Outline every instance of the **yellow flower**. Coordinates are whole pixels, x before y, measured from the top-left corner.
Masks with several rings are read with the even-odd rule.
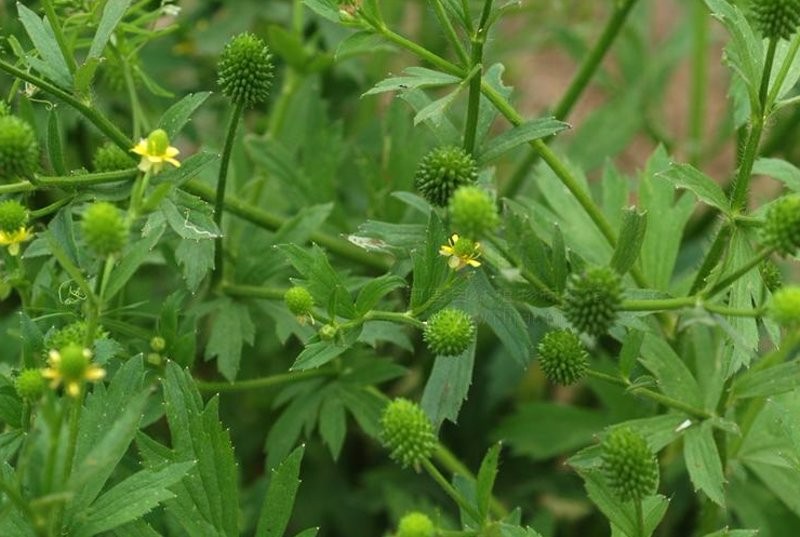
[[[440,255],[449,256],[448,263],[449,267],[455,270],[459,270],[467,266],[478,267],[482,264],[477,259],[481,254],[481,247],[479,243],[466,238],[460,238],[457,234],[453,234],[446,245],[442,245],[439,251]]]
[[[80,395],[83,382],[92,382],[100,380],[105,377],[107,371],[91,362],[91,350],[72,344],[60,350],[50,350],[48,357],[48,367],[42,370],[42,376],[51,380],[51,388],[56,388],[63,382],[67,394],[72,397],[76,397]]]
[[[0,230],[0,246],[7,246],[9,253],[13,256],[17,256],[20,251],[20,244],[30,240],[33,238],[32,228],[25,228],[24,226],[12,232],[8,232]]]
[[[139,143],[130,150],[132,152],[142,157],[138,167],[141,171],[145,172],[152,171],[153,175],[159,173],[166,162],[176,167],[180,167],[180,162],[175,158],[179,153],[178,149],[169,145],[169,139],[167,134],[163,129],[158,129],[149,134],[146,139],[141,139]]]

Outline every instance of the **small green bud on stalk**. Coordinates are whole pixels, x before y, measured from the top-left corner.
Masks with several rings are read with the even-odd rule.
[[[403,398],[399,398],[390,402],[385,409],[380,420],[381,428],[380,438],[383,444],[390,452],[390,458],[404,467],[417,466],[433,454],[438,444],[432,423],[419,405]]]
[[[284,295],[284,301],[287,307],[292,314],[298,317],[303,317],[308,315],[311,313],[314,306],[314,301],[313,297],[306,287],[299,286],[294,286],[286,291]]]
[[[427,322],[423,333],[423,337],[430,351],[439,356],[457,356],[464,352],[472,342],[476,329],[474,323],[468,314],[455,308],[446,308],[432,315]]]
[[[495,230],[499,224],[499,218],[497,208],[494,201],[488,192],[476,186],[462,186],[456,190],[450,199],[449,206],[449,213],[453,229],[459,234],[473,239],[477,239]]]
[[[420,163],[415,176],[415,185],[425,199],[435,206],[442,207],[446,206],[450,198],[459,187],[477,182],[478,172],[477,164],[472,156],[461,148],[453,146],[448,146],[435,149],[426,155]]]

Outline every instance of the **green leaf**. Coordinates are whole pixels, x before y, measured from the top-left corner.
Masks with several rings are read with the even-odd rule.
[[[478,158],[479,163],[483,165],[499,157],[518,146],[539,139],[549,137],[569,128],[569,124],[559,121],[554,118],[541,118],[525,122],[508,130],[485,143]]]
[[[309,60],[303,41],[300,36],[278,25],[274,24],[267,28],[268,41],[269,45],[274,52],[289,65],[301,72]]]
[[[442,123],[445,118],[445,114],[448,108],[452,105],[463,86],[458,86],[455,90],[440,98],[435,100],[418,111],[414,117],[413,122],[415,126],[428,120],[434,127],[438,127]]]
[[[731,210],[727,197],[718,184],[706,175],[690,165],[686,164],[674,164],[661,175],[677,188],[682,188],[690,190],[699,200],[711,206],[715,207],[724,213],[728,214]]]
[[[97,58],[92,58],[86,60],[83,64],[78,66],[74,74],[74,82],[73,86],[77,97],[87,101],[90,100],[91,90],[97,71],[101,64],[101,59]]]
[[[759,534],[759,530],[732,529],[723,529],[706,535],[703,537],[755,537]]]
[[[208,240],[200,240],[194,241],[181,239],[174,253],[176,260],[182,268],[182,273],[188,289],[194,293],[203,279],[210,270],[214,268],[215,264],[214,254],[215,250],[215,245],[214,241]]]
[[[501,537],[542,537],[541,534],[529,527],[523,527],[516,525],[501,523],[499,526],[501,534]]]
[[[468,349],[458,356],[437,356],[422,395],[421,403],[422,407],[437,429],[446,420],[456,423],[460,409],[467,396],[471,384],[475,357],[476,345],[474,339]]]
[[[634,502],[620,502],[607,486],[598,472],[583,473],[587,492],[590,498],[608,519],[613,529],[616,528],[628,537],[640,537]],[[644,524],[644,535],[648,536],[652,534],[662,519],[670,502],[666,497],[659,495],[643,498],[642,505]]]
[[[101,56],[114,30],[122,19],[131,3],[131,0],[108,0],[105,5],[103,11],[97,31],[92,41],[87,58],[96,58]]]
[[[200,151],[183,160],[179,168],[171,167],[164,170],[153,179],[153,184],[158,185],[166,183],[178,188],[199,175],[201,171],[210,166],[218,161],[220,155],[206,151]],[[194,197],[184,192],[180,192],[174,196],[185,196]],[[189,204],[190,207],[194,204]]]
[[[740,398],[768,397],[777,395],[797,389],[800,385],[800,360],[793,360],[780,364],[774,365],[766,369],[751,369],[736,378],[732,388],[733,396]]]
[[[391,77],[384,80],[375,85],[372,89],[363,94],[363,96],[378,94],[391,91],[405,91],[414,89],[443,86],[461,83],[461,79],[452,75],[422,67],[415,67],[407,67],[404,71],[405,76]]]
[[[76,537],[89,537],[141,518],[162,502],[174,497],[174,493],[168,489],[181,480],[194,464],[192,461],[165,465],[162,469],[148,469],[142,470],[125,479],[98,498],[92,505],[84,523],[80,525],[75,533]]]
[[[15,390],[12,386],[4,386],[0,388],[0,422],[3,422],[9,426],[16,428],[20,427],[21,421],[22,404]]]
[[[343,446],[346,434],[346,414],[344,405],[338,395],[333,395],[326,398],[323,402],[320,409],[319,424],[319,431],[323,440],[328,447],[334,460],[338,459],[340,453]]]
[[[645,336],[644,332],[636,330],[631,330],[625,335],[619,357],[619,366],[620,372],[624,378],[629,378],[632,371],[638,360],[641,347]]]
[[[32,42],[41,57],[42,62],[31,62],[36,68],[63,88],[71,88],[72,78],[65,59],[59,47],[49,22],[41,18],[23,4],[18,2],[17,7],[20,21],[24,27]],[[36,58],[29,58],[30,61]]]
[[[477,476],[476,485],[476,492],[477,506],[482,520],[486,520],[489,512],[489,507],[491,499],[498,468],[499,457],[502,446],[500,443],[495,443],[487,452],[482,462]]]
[[[711,424],[706,421],[696,426],[688,429],[684,436],[684,457],[688,472],[696,491],[701,490],[715,503],[725,508],[724,478],[721,460],[716,445]]]
[[[645,236],[647,224],[646,212],[639,212],[635,207],[631,207],[623,212],[623,218],[616,247],[609,265],[622,275],[626,274],[634,265],[639,256]]]
[[[119,264],[112,272],[105,290],[104,299],[109,300],[125,287],[127,283],[146,260],[158,242],[165,228],[161,227],[157,229],[150,229],[147,235],[140,240],[126,247],[124,251]]]
[[[656,378],[662,391],[667,395],[697,408],[702,408],[703,398],[697,382],[691,372],[678,355],[666,342],[648,333],[645,338],[642,348],[641,362]]]
[[[310,250],[297,244],[282,244],[277,247],[295,268],[305,279],[303,283],[308,289],[314,298],[316,303],[325,306],[334,304],[334,313],[352,319],[355,315],[354,305],[339,273],[333,269],[324,251],[315,245]]]
[[[204,356],[207,361],[216,357],[218,370],[226,379],[232,382],[236,378],[239,368],[242,353],[242,349],[245,344],[252,345],[255,337],[255,328],[247,306],[233,301],[227,298],[218,300],[215,314]]]
[[[371,280],[360,290],[356,300],[355,307],[356,314],[360,317],[375,307],[384,296],[395,290],[406,286],[405,279],[393,274],[387,274]]]
[[[171,139],[178,135],[180,132],[189,121],[194,112],[206,101],[212,92],[199,92],[197,93],[190,93],[174,104],[165,112],[159,121],[158,127],[166,131],[168,135]]]
[[[438,216],[433,211],[429,218],[426,237],[424,244],[420,245],[419,249],[412,252],[412,258],[414,262],[413,280],[410,303],[410,308],[419,314],[423,313],[431,300],[440,290],[448,274],[449,268],[439,252],[441,245],[445,244],[447,239],[444,225]]]
[[[339,43],[335,55],[336,62],[339,62],[350,57],[362,54],[373,54],[378,50],[393,50],[392,46],[384,42],[382,37],[371,31],[363,30],[350,35]]]
[[[294,503],[296,494],[300,484],[299,474],[305,447],[301,446],[296,449],[271,472],[271,478],[259,519],[256,533],[256,537],[282,537],[287,527]]]
[[[198,240],[214,239],[222,236],[221,231],[213,219],[213,209],[209,204],[199,198],[176,189],[171,197],[163,200],[159,207],[166,221],[175,233],[183,239]]]
[[[303,3],[314,12],[326,19],[334,23],[339,24],[340,22],[339,12],[337,4],[332,0],[303,0]]]
[[[300,371],[318,368],[334,359],[346,351],[350,347],[325,341],[320,341],[308,344],[294,362],[290,369],[293,371]]]
[[[295,536],[296,537],[315,537],[318,533],[320,528],[316,527],[312,527],[302,531]]]
[[[48,112],[47,147],[49,160],[56,174],[63,175],[67,173],[64,161],[64,152],[61,137],[61,131],[60,126],[59,117],[54,108]]]
[[[754,175],[765,175],[781,181],[786,187],[795,192],[800,192],[800,169],[793,164],[785,160],[776,158],[760,158],[754,163],[753,172]]]

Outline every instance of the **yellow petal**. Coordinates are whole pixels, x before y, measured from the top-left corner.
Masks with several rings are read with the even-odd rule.
[[[451,237],[451,239],[450,239],[453,243],[458,242],[459,239],[459,235],[454,233]]]
[[[86,372],[84,376],[86,380],[93,381],[97,381],[102,379],[106,376],[106,372],[103,368],[96,366],[91,366]]]
[[[165,157],[164,160],[169,163],[176,167],[176,168],[181,166],[181,163],[177,160],[173,158],[169,157]]]
[[[478,261],[474,259],[470,259],[466,261],[467,263],[468,264],[473,267],[477,267],[481,266],[481,263]]]
[[[454,251],[452,247],[445,245],[444,245],[440,247],[439,254],[442,255],[449,256],[454,254]]]
[[[164,157],[165,155],[166,159],[172,158],[178,155],[181,152],[176,148],[172,146],[171,146],[167,148]]]
[[[147,142],[145,139],[141,139],[139,143],[133,147],[130,151],[141,156],[147,155]]]
[[[43,378],[50,379],[57,379],[61,376],[60,375],[57,371],[51,368],[45,368],[41,370],[41,374]]]

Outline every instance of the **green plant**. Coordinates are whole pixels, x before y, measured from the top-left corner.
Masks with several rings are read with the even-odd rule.
[[[799,129],[800,3],[794,0],[689,0],[588,2],[300,0],[213,2],[44,0],[0,8],[0,334],[0,536],[151,536],[546,537],[582,535],[788,537],[800,531],[800,291],[793,283],[800,233]],[[574,75],[541,118],[527,118],[525,97],[544,84],[543,68],[521,76],[519,52],[555,47],[579,58]],[[717,34],[724,35],[730,82],[712,108],[709,59]],[[668,121],[683,110],[667,90],[684,59],[690,64],[685,132]],[[652,33],[655,4],[674,13],[679,22]],[[605,93],[583,116],[566,123],[588,91]],[[709,31],[716,19],[727,33]]]

